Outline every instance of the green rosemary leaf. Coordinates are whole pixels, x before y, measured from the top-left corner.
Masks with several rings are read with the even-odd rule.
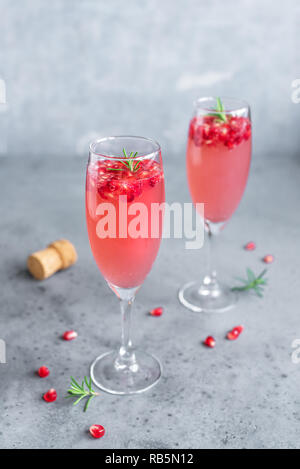
[[[82,394],[82,391],[78,390],[70,389],[68,392],[69,394],[73,396],[80,395]]]
[[[264,276],[265,276],[266,272],[267,274],[267,269],[264,269],[261,273],[257,278],[260,279]]]
[[[91,377],[90,379],[90,383],[87,378],[86,376],[85,379],[84,377],[85,383],[89,391],[92,392],[91,385]]]
[[[216,99],[217,103],[215,111],[217,112],[208,114],[209,116],[216,117],[220,120],[224,122],[227,122],[227,119],[224,107],[220,97],[217,97]]]
[[[71,379],[71,380],[73,383],[72,387],[73,385],[74,387],[79,389],[80,391],[81,387],[80,386],[72,376]]]
[[[87,396],[83,395],[77,399],[73,404],[73,406],[77,405],[80,401],[86,397]]]
[[[93,395],[91,396],[90,396],[86,403],[84,410],[84,412],[86,412],[88,408],[90,403],[95,396]]]
[[[122,168],[108,168],[109,171],[124,171],[124,169]]]
[[[256,281],[255,280],[255,276],[253,272],[250,268],[247,268],[247,275],[250,282]]]

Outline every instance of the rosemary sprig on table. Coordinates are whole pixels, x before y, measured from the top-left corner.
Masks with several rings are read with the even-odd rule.
[[[238,280],[245,284],[243,286],[239,286],[232,288],[232,291],[241,291],[254,290],[254,291],[259,297],[263,297],[264,287],[267,283],[267,281],[264,277],[267,272],[267,269],[264,270],[256,277],[253,271],[249,268],[248,267],[246,271],[247,273],[247,279],[243,279],[239,278]]]
[[[217,117],[220,120],[224,122],[227,122],[227,118],[225,113],[225,109],[222,102],[220,97],[216,97],[217,105],[215,109],[216,112],[214,113],[209,114],[209,116]]]
[[[132,172],[134,173],[139,169],[140,161],[135,161],[135,159],[138,154],[138,152],[131,152],[129,156],[128,155],[124,147],[123,149],[123,153],[127,161],[122,160],[121,163],[128,169]],[[110,168],[111,171],[123,171],[123,168]]]
[[[77,398],[75,402],[73,404],[74,406],[78,404],[82,399],[87,398],[88,398],[84,408],[84,412],[86,412],[92,399],[100,394],[96,392],[92,389],[92,381],[90,377],[89,381],[85,376],[81,386],[80,385],[72,376],[71,378],[71,382],[70,387],[67,392],[69,394],[65,397],[68,398],[72,398],[76,397]],[[85,384],[87,388],[86,390],[85,388]]]

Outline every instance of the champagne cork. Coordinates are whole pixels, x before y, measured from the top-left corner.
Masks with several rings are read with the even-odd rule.
[[[62,239],[49,244],[46,249],[35,252],[28,257],[27,263],[28,269],[34,278],[41,280],[48,278],[58,271],[69,267],[77,261],[77,256],[76,249],[70,241]]]

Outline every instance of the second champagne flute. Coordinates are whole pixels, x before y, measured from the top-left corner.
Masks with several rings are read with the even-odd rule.
[[[252,133],[250,109],[246,102],[229,98],[211,98],[200,98],[195,104],[195,112],[190,124],[187,148],[187,174],[190,193],[194,204],[199,203],[204,203],[204,211],[205,225],[208,238],[209,250],[211,252],[211,244],[215,234],[219,232],[234,213],[241,199],[245,189],[250,166],[252,142]],[[183,305],[195,312],[222,312],[228,310],[235,304],[236,296],[229,287],[220,283],[217,278],[215,268],[211,261],[211,254],[209,251],[209,263],[208,270],[202,281],[188,283],[179,291],[179,298]]]

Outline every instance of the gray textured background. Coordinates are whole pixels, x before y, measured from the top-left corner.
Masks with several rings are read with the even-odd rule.
[[[182,158],[188,117],[191,111],[191,103],[197,96],[214,94],[242,97],[252,103],[255,126],[257,150],[261,151],[268,144],[268,152],[295,150],[298,124],[289,117],[294,110],[290,98],[292,80],[300,73],[297,51],[299,45],[299,2],[292,0],[284,2],[268,0],[211,1],[193,0],[144,0],[128,2],[125,7],[123,0],[104,1],[100,0],[53,0],[49,2],[38,0],[16,2],[0,0],[0,75],[7,83],[8,119],[8,146],[10,154],[24,157],[29,155],[46,156],[84,155],[90,136],[125,133],[133,133],[152,136],[166,146],[167,158]]]
[[[60,447],[149,448],[298,447],[300,434],[299,368],[291,362],[291,341],[300,337],[299,316],[299,183],[300,179],[299,132],[300,107],[291,102],[291,82],[299,76],[299,1],[222,0],[173,0],[121,1],[85,0],[20,1],[0,0],[0,78],[6,80],[7,110],[0,114],[0,134],[7,142],[7,157],[0,158],[1,216],[0,244],[1,264],[0,337],[7,342],[7,365],[0,365],[0,447]],[[197,96],[210,94],[242,97],[251,103],[254,123],[254,153],[250,180],[241,205],[220,239],[218,268],[230,282],[248,266],[262,270],[261,256],[270,252],[276,256],[276,262],[269,270],[270,285],[263,301],[251,296],[242,298],[237,309],[223,316],[202,317],[185,311],[176,300],[177,290],[182,283],[203,272],[203,254],[187,253],[182,241],[165,241],[155,265],[138,297],[134,331],[137,342],[160,357],[164,365],[164,378],[156,388],[141,396],[120,398],[103,394],[85,415],[62,399],[71,374],[81,379],[95,356],[117,344],[120,330],[117,303],[98,272],[89,249],[84,218],[84,170],[89,140],[97,135],[132,133],[156,138],[162,145],[166,175],[168,200],[189,201],[184,166],[185,140],[192,102]],[[42,283],[34,282],[26,272],[25,261],[28,254],[60,236],[73,240],[79,252],[79,262],[75,267]],[[226,330],[241,322],[247,328],[238,343],[231,344],[223,340]],[[85,431],[94,423],[103,424],[107,430],[106,437],[96,443]],[[40,397],[51,385],[57,388],[60,400],[48,407]],[[71,343],[63,343],[58,337],[69,327],[79,331],[79,339]],[[216,336],[219,345],[213,352],[203,348],[200,343],[209,333]],[[33,371],[42,364],[48,365],[53,373],[48,380],[38,380]],[[161,319],[150,318],[145,312],[155,305],[163,305],[167,310]],[[257,241],[258,251],[248,254],[241,247],[250,239]]]

